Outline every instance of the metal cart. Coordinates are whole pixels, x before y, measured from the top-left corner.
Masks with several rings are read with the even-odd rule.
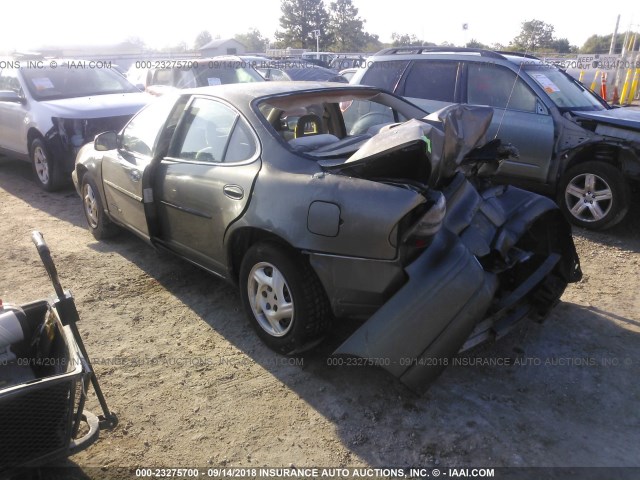
[[[91,445],[98,437],[100,428],[113,428],[117,423],[117,417],[109,410],[76,324],[80,319],[71,293],[63,290],[49,249],[40,233],[36,231],[31,236],[55,289],[55,297],[18,306],[4,305],[0,302],[0,479],[26,467],[36,467],[73,454]],[[97,416],[84,409],[91,384],[103,414]]]

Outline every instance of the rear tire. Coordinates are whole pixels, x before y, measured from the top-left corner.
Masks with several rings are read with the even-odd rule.
[[[110,238],[117,234],[119,230],[118,226],[113,223],[105,213],[99,191],[92,177],[89,173],[85,173],[82,178],[81,185],[81,193],[84,213],[89,228],[95,239],[100,240]]]
[[[254,245],[248,250],[243,259],[240,270],[240,292],[244,309],[258,335],[270,349],[285,355],[294,355],[313,347],[319,343],[331,323],[331,311],[326,294],[317,276],[309,264],[299,254],[274,243],[263,242]]]
[[[623,219],[629,209],[630,195],[629,186],[619,169],[612,165],[604,162],[591,161],[579,164],[571,168],[563,175],[559,185],[558,194],[558,201],[564,214],[570,222],[581,227],[596,230],[600,230],[612,227]]]

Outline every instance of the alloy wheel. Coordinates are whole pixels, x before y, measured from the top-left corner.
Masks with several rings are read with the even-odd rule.
[[[565,190],[565,200],[568,210],[575,218],[584,222],[595,222],[600,220],[606,216],[612,207],[613,192],[611,188],[605,180],[601,177],[592,173],[582,173],[570,180]]]
[[[280,271],[272,264],[265,262],[260,262],[251,269],[247,280],[248,297],[253,313],[261,328],[270,335],[276,337],[283,337],[292,329],[294,322],[294,306],[292,296],[286,280]]]

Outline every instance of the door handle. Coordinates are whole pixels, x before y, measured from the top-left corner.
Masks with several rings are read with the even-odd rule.
[[[223,193],[228,197],[235,200],[240,200],[244,197],[244,193],[243,188],[237,185],[225,185],[223,188]]]

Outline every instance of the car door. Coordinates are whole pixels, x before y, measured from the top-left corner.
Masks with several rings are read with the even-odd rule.
[[[554,125],[553,118],[534,92],[511,70],[503,66],[487,62],[467,62],[464,76],[466,80],[466,103],[476,105],[488,105],[494,108],[494,114],[487,136],[488,140],[498,136],[503,142],[513,144],[519,150],[519,158],[512,158],[502,162],[495,176],[526,184],[532,182],[538,184],[547,182],[554,141]]]
[[[159,229],[158,240],[166,246],[207,269],[223,274],[226,268],[226,257],[224,249],[224,236],[227,229],[243,212],[251,195],[252,187],[261,165],[257,137],[245,119],[231,105],[209,97],[194,96],[188,105],[178,126],[167,156],[154,165],[153,182]]]
[[[143,177],[157,148],[166,123],[171,112],[176,106],[176,97],[163,97],[150,104],[132,118],[119,135],[118,149],[105,152],[102,161],[102,177],[107,208],[111,216],[118,222],[123,224],[143,238],[148,239],[149,233],[144,204],[152,202],[152,191],[143,188]]]
[[[23,131],[25,123],[26,111],[26,107],[24,103],[14,102],[6,102],[0,101],[0,148],[23,154],[27,153],[26,137]],[[0,90],[12,91],[24,98],[24,92],[21,86],[15,69],[8,68],[0,71]]]

